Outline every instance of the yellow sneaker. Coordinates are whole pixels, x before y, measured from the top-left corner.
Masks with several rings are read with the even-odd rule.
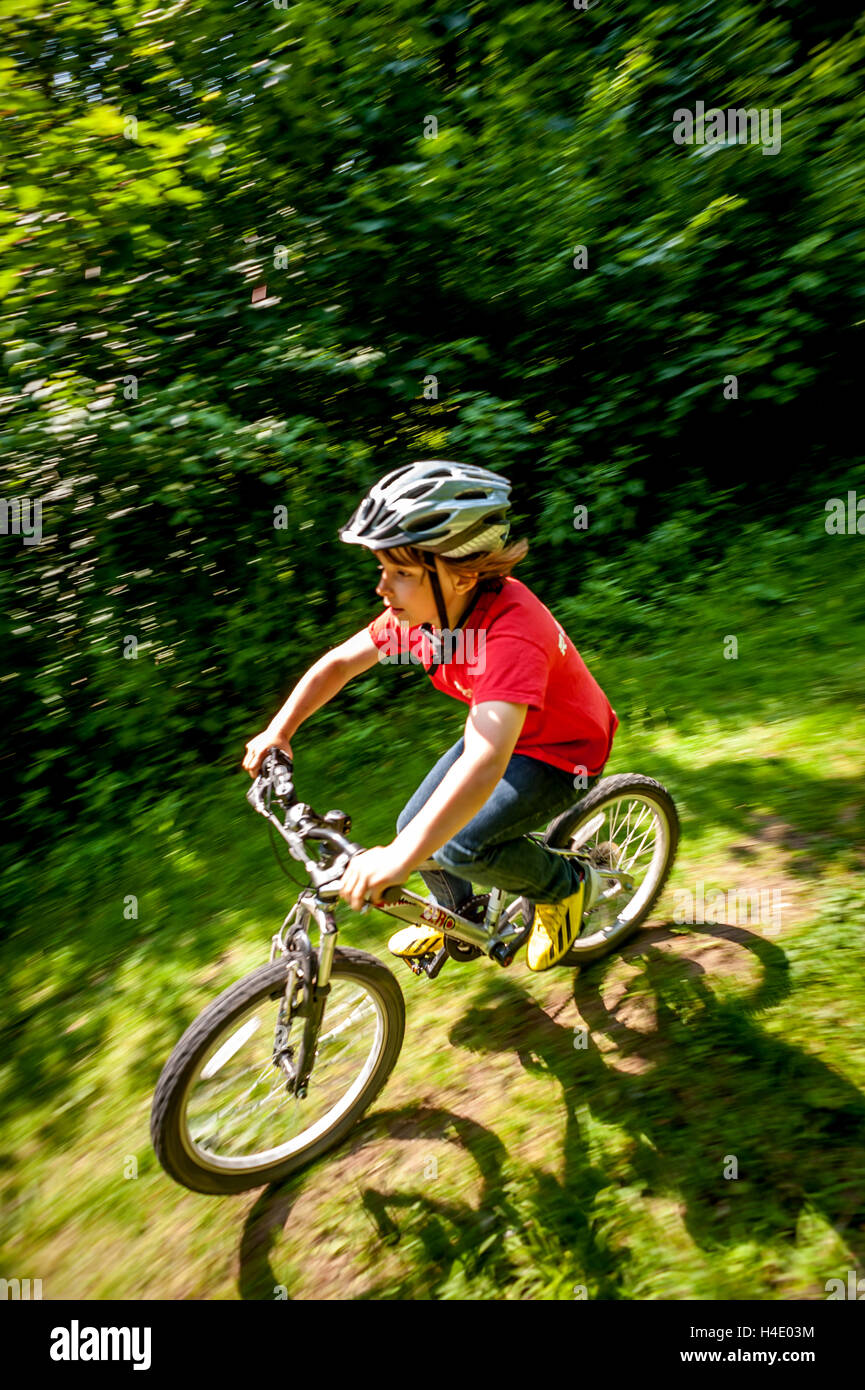
[[[558,962],[568,951],[580,933],[584,914],[596,899],[598,894],[599,880],[591,865],[585,864],[585,876],[577,892],[561,902],[552,904],[536,904],[532,925],[532,932],[527,943],[526,959],[530,970],[539,971],[547,969]]]
[[[438,952],[444,944],[443,934],[433,931],[428,927],[420,925],[410,925],[396,932],[389,940],[388,947],[393,954],[403,958],[415,957]]]

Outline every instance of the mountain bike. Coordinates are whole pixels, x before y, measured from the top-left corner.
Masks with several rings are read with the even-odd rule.
[[[270,748],[246,796],[278,832],[309,878],[272,941],[269,961],[219,995],[183,1034],[162,1070],[152,1105],[151,1136],[161,1166],[180,1184],[199,1193],[231,1195],[283,1179],[340,1144],[382,1090],[400,1054],[405,1028],[404,996],[396,977],[384,963],[365,951],[337,946],[339,884],[350,858],[363,848],[348,839],[351,817],[336,809],[320,815],[295,795],[292,760],[282,749]],[[581,966],[610,954],[643,924],[667,881],[677,848],[680,824],[674,802],[661,783],[635,773],[605,777],[533,839],[554,852],[592,862],[601,878],[601,889],[573,945],[555,968]],[[375,906],[403,923],[423,923],[442,947],[404,962],[417,975],[435,979],[447,963],[467,963],[484,955],[503,969],[510,966],[531,933],[534,904],[493,887],[452,911],[401,886],[387,889]],[[311,928],[318,927],[317,945],[310,941]],[[430,858],[419,869],[439,868]]]

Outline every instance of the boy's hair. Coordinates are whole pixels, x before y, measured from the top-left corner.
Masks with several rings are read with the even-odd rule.
[[[509,576],[514,566],[524,558],[529,548],[528,543],[524,539],[495,552],[483,552],[476,557],[454,559],[443,556],[437,557],[452,576],[476,574],[479,583]],[[428,571],[436,572],[432,553],[413,546],[401,546],[376,552],[386,558],[391,564],[421,566]]]

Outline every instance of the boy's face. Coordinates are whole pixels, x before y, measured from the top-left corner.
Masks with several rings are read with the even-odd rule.
[[[393,611],[398,620],[413,626],[428,622],[437,628],[440,622],[428,572],[421,566],[391,563],[383,555],[375,554],[375,561],[380,575],[375,591]],[[437,569],[450,624],[457,620],[453,612],[454,608],[461,610],[464,606],[466,593],[473,585],[473,581],[463,576],[453,579],[444,566],[438,565]]]

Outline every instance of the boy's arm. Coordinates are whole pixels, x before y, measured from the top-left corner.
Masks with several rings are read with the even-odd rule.
[[[471,709],[465,726],[464,750],[419,812],[388,846],[379,846],[355,856],[349,863],[340,886],[340,895],[358,911],[368,897],[377,902],[387,886],[403,882],[414,869],[462,829],[484,805],[506,769],[523,726],[528,707],[505,701],[485,701]]]
[[[413,868],[430,856],[469,822],[483,806],[506,770],[524,723],[528,706],[504,701],[486,701],[472,708],[466,721],[464,736],[464,750],[425,804],[393,842],[392,849]]]
[[[363,629],[337,647],[332,649],[310,667],[293,689],[284,705],[268,725],[268,731],[289,740],[304,721],[335,696],[352,678],[376,665],[378,661],[378,650],[367,629]]]

